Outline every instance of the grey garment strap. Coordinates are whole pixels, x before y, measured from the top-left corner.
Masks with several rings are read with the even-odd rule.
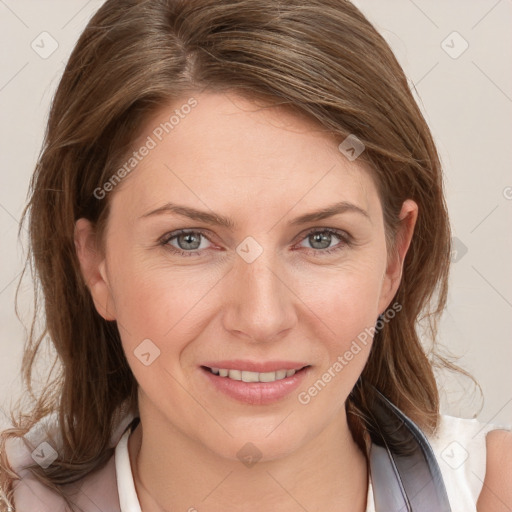
[[[379,392],[375,389],[375,395],[372,407],[373,418],[368,428],[372,441],[370,452],[370,474],[372,482],[376,512],[452,512],[440,469],[433,451],[427,439],[419,427]]]

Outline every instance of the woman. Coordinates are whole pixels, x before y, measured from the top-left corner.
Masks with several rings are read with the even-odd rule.
[[[431,361],[424,353],[416,328],[423,314],[435,340],[435,324],[445,305],[450,251],[450,233],[438,156],[427,126],[409,90],[405,76],[385,41],[354,6],[346,1],[204,0],[108,0],[91,20],[71,56],[52,105],[45,145],[33,178],[29,206],[32,255],[44,294],[47,331],[62,363],[62,374],[43,391],[30,414],[3,435],[2,482],[5,510],[213,511],[372,510],[455,510],[502,511],[512,507],[512,434],[492,425],[442,416]],[[32,335],[24,360],[28,374],[43,336]]]

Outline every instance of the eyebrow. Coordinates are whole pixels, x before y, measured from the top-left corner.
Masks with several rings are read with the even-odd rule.
[[[137,220],[165,214],[175,214],[212,225],[221,226],[231,230],[236,229],[236,224],[231,218],[215,213],[211,213],[186,206],[175,204],[170,202],[156,209],[146,213],[139,217]],[[290,221],[289,225],[294,226],[317,221],[337,215],[349,212],[360,214],[370,220],[369,214],[362,208],[352,203],[346,201],[342,201],[313,212],[307,213],[296,218]]]

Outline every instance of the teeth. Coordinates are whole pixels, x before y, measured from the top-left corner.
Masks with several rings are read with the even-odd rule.
[[[276,372],[276,379],[278,380],[282,379],[286,377],[286,370],[279,370],[277,371]]]
[[[256,382],[272,382],[293,376],[297,371],[293,369],[289,370],[284,369],[273,372],[266,372],[262,373],[229,369],[209,368],[213,373],[222,377],[226,377],[231,379],[249,383]]]
[[[259,382],[259,373],[255,372],[247,371],[242,371],[242,381],[245,382]]]
[[[228,370],[228,377],[234,380],[238,380],[238,381],[242,380],[242,372],[239,370]]]
[[[267,372],[263,373],[260,373],[259,376],[259,381],[262,382],[274,382],[276,379],[276,372]]]

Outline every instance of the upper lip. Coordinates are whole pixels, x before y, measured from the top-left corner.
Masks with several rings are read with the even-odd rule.
[[[203,363],[202,365],[211,368],[218,368],[223,369],[249,371],[261,373],[270,372],[286,369],[287,370],[299,370],[308,365],[307,363],[292,361],[260,361],[238,360],[224,360],[220,361],[212,361]]]

